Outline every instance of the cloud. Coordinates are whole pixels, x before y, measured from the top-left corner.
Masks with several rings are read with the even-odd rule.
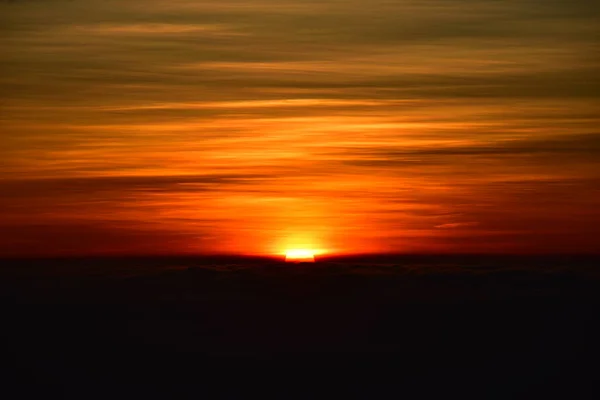
[[[123,221],[135,231],[135,221],[152,221],[139,229],[211,233],[220,249],[232,249],[236,240],[255,250],[269,248],[281,238],[312,231],[340,249],[363,245],[369,249],[450,249],[467,242],[519,248],[527,235],[592,232],[583,224],[598,218],[592,205],[598,194],[598,53],[596,5],[591,0],[498,2],[494,1],[375,1],[366,8],[363,1],[175,1],[59,0],[0,2],[1,52],[6,55],[0,62],[2,178],[1,214],[14,224],[35,220],[45,227],[64,219],[72,226],[112,226],[112,221]],[[474,220],[480,224],[463,229],[435,229]]]
[[[476,226],[479,224],[476,222],[456,222],[454,223],[445,223],[440,225],[436,225],[435,228],[442,229],[450,229],[466,227]]]

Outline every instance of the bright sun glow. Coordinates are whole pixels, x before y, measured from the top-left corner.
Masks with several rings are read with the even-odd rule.
[[[309,250],[299,249],[295,249],[286,251],[286,259],[285,257],[286,262],[314,262],[314,252]]]

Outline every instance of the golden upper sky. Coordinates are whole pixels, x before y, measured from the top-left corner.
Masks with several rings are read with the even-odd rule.
[[[0,6],[0,255],[200,253],[278,254],[290,249],[311,249],[318,253],[413,252],[593,252],[600,232],[600,7],[593,0],[226,0],[4,0]]]

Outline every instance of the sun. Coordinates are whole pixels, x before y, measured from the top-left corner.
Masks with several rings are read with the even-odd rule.
[[[297,263],[302,262],[315,262],[314,256],[314,252],[310,250],[302,249],[292,249],[287,251],[286,250],[285,262],[295,262]]]

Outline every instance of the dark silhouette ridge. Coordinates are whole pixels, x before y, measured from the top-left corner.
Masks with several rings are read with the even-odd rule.
[[[3,318],[2,357],[6,380],[25,396],[50,395],[61,398],[133,398],[246,398],[253,394],[276,398],[369,398],[456,395],[498,399],[539,397],[586,398],[595,391],[595,373],[589,367],[598,357],[600,331],[597,315],[600,304],[596,257],[549,258],[412,256],[397,257],[394,262],[329,259],[307,264],[291,264],[275,259],[212,257],[143,257],[4,261],[0,270],[0,296]]]

